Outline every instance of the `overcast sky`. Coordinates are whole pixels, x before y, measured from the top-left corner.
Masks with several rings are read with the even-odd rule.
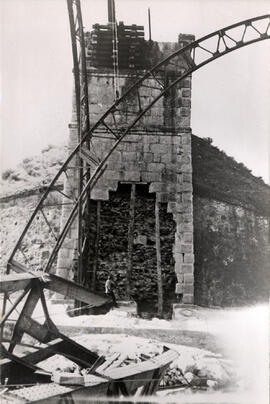
[[[72,71],[72,59],[66,0],[0,0],[1,24],[1,41],[0,45],[1,67],[1,157],[2,169],[14,166],[23,158],[37,153],[49,143],[57,144],[68,140],[68,125],[71,115]],[[267,182],[269,171],[268,165],[270,122],[270,41],[268,40],[244,48],[225,56],[194,73],[193,78],[192,111],[192,130],[196,136],[213,138],[214,143],[236,159],[249,167],[255,175],[262,176]],[[159,41],[176,41],[179,33],[190,33],[195,35],[197,39],[215,30],[245,19],[270,12],[270,0],[115,0],[117,19],[128,24],[133,23],[145,25],[146,39],[148,39],[147,18],[147,8],[151,7],[152,27],[152,39]],[[93,23],[107,23],[107,0],[81,0],[85,29],[90,30]]]

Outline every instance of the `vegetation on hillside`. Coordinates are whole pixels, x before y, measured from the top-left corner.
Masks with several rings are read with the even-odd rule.
[[[192,154],[193,176],[193,185],[194,193],[200,196],[211,198],[249,209],[263,216],[270,216],[270,187],[265,184],[263,180],[252,175],[250,170],[241,163],[236,162],[234,158],[227,156],[225,152],[212,145],[212,139],[209,138],[205,139],[192,135]]]
[[[49,145],[41,151],[41,154],[33,157],[26,158],[14,169],[9,168],[2,173],[2,179],[0,183],[0,197],[5,196],[33,188],[39,186],[48,185],[63,163],[67,152],[67,147],[63,146],[55,146]]]

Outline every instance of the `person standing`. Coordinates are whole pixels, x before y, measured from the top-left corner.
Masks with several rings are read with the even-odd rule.
[[[116,308],[117,306],[116,300],[114,292],[115,287],[111,274],[108,274],[107,281],[106,279],[105,286],[105,294],[112,299],[113,303],[113,304]]]

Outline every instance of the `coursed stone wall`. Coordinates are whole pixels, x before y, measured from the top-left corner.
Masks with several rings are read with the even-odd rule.
[[[190,114],[191,102],[191,78],[187,77],[182,84],[175,88],[153,106],[119,145],[108,160],[106,171],[98,181],[91,195],[92,200],[109,200],[109,191],[116,191],[119,183],[131,182],[139,184],[144,183],[149,184],[149,192],[154,193],[159,202],[167,203],[168,212],[172,213],[176,224],[175,242],[173,249],[175,263],[174,267],[177,278],[176,293],[183,294],[183,303],[193,303],[194,278],[193,273],[194,260],[193,245],[192,175]],[[110,69],[98,70],[91,68],[89,74],[90,119],[92,124],[109,108],[114,101],[113,82],[114,78],[113,73]],[[72,277],[69,264],[73,258],[77,235],[77,225],[75,221],[59,254],[58,261],[58,274],[65,277]],[[113,144],[110,134],[100,131],[100,138],[93,138],[92,149],[101,158],[105,156]],[[149,87],[145,87],[140,91],[141,105],[154,99],[157,94],[155,79],[149,79]],[[65,186],[65,194],[77,192],[77,170],[70,170],[70,177]],[[120,94],[126,90],[134,79],[129,72],[120,72],[119,79]],[[77,143],[76,116],[73,110],[73,121],[70,125],[70,135],[69,146],[72,150]],[[120,128],[126,125],[131,118],[130,114],[121,113],[117,118],[117,123]],[[128,110],[132,112],[132,105],[137,102],[136,97],[131,96],[128,104]],[[71,209],[67,206],[62,211],[63,223]],[[163,45],[162,49],[168,51],[175,46]]]

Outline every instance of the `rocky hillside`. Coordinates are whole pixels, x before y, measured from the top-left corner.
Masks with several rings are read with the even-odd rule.
[[[38,202],[42,191],[42,187],[50,182],[59,169],[65,158],[67,149],[63,146],[49,146],[40,153],[40,155],[25,159],[16,168],[7,170],[3,173],[0,185],[0,201],[1,205],[0,214],[0,271],[5,270],[7,260],[31,214]],[[33,230],[31,233],[31,238],[27,241],[27,245],[23,245],[21,254],[27,259],[30,266],[35,262],[46,259],[53,243],[52,237],[41,216],[38,220],[33,223]],[[53,225],[55,235],[59,232],[61,212],[61,206],[47,208],[46,213],[47,218]],[[32,246],[30,255],[30,245]]]
[[[0,198],[5,196],[14,194],[48,184],[52,179],[60,168],[66,157],[67,149],[64,145],[56,146],[50,145],[43,149],[39,155],[32,157],[26,158],[16,167],[12,169],[8,169],[3,172],[0,184]]]
[[[202,139],[192,134],[192,154],[193,176],[193,188],[194,194],[199,196],[217,200],[236,206],[241,206],[246,209],[253,211],[262,216],[270,217],[270,187],[264,183],[263,179],[252,175],[251,171],[241,163],[236,162],[234,158],[230,157],[216,147],[212,145],[212,139]]]

